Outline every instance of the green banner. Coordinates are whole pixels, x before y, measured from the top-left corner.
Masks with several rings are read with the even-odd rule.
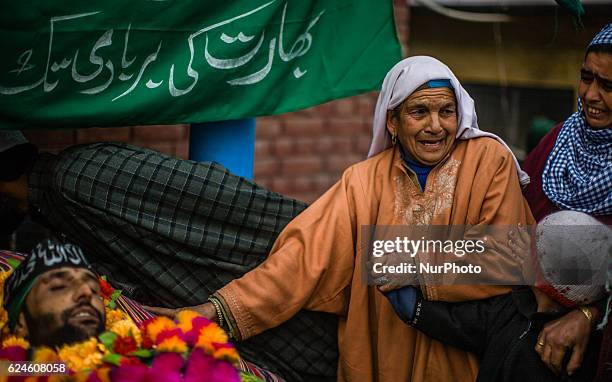
[[[392,1],[352,0],[247,0],[221,1],[217,0],[43,1],[3,2],[0,18],[2,58],[0,62],[0,129],[56,128],[205,122],[283,113],[375,89],[379,86],[387,70],[400,59],[400,48],[394,28]]]

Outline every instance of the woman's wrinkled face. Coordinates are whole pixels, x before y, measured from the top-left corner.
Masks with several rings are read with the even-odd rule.
[[[454,143],[458,125],[457,105],[454,92],[450,88],[441,87],[418,90],[411,94],[401,105],[399,113],[389,112],[387,118],[387,128],[392,135],[397,133],[397,138],[407,152],[417,161],[426,165],[434,165],[440,162],[450,152]]]
[[[579,95],[582,100],[585,117],[589,125],[594,129],[601,129],[612,128],[612,54],[592,52],[588,54],[581,70],[581,79],[579,87]]]

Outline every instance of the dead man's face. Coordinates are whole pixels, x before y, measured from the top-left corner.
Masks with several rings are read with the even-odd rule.
[[[105,325],[105,313],[103,301],[100,292],[100,287],[97,277],[88,269],[64,267],[49,271],[40,275],[27,297],[18,325],[25,326],[26,336],[33,345],[38,346],[44,345],[52,347],[85,340],[104,331]]]

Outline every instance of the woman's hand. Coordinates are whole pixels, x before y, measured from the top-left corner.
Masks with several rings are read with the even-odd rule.
[[[566,352],[571,352],[571,356],[567,365],[567,372],[570,376],[581,366],[582,360],[588,344],[592,328],[592,324],[587,318],[583,312],[579,310],[573,310],[557,320],[547,323],[539,334],[535,348],[535,350],[540,356],[543,362],[554,372],[559,375],[562,370],[563,362]]]
[[[385,272],[382,276],[376,277],[377,275],[373,273],[374,282],[382,293],[386,293],[395,290],[408,286],[419,286],[419,281],[416,273],[397,273]],[[401,253],[397,253],[393,252],[386,255],[378,261],[384,266],[397,266],[403,264],[407,261],[411,261],[408,255]]]
[[[177,313],[183,310],[192,310],[210,320],[218,323],[218,316],[215,308],[213,304],[209,302],[203,304],[189,307],[177,308],[151,307],[147,306],[142,306],[146,309],[155,314],[169,317],[173,319],[175,318]]]

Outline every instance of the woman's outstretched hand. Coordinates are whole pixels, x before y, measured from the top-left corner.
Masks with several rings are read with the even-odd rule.
[[[147,310],[155,314],[168,317],[174,319],[177,313],[183,310],[192,310],[210,320],[216,322],[218,321],[218,316],[215,308],[213,304],[209,302],[203,304],[194,306],[178,308],[170,308],[158,307],[142,306]]]

